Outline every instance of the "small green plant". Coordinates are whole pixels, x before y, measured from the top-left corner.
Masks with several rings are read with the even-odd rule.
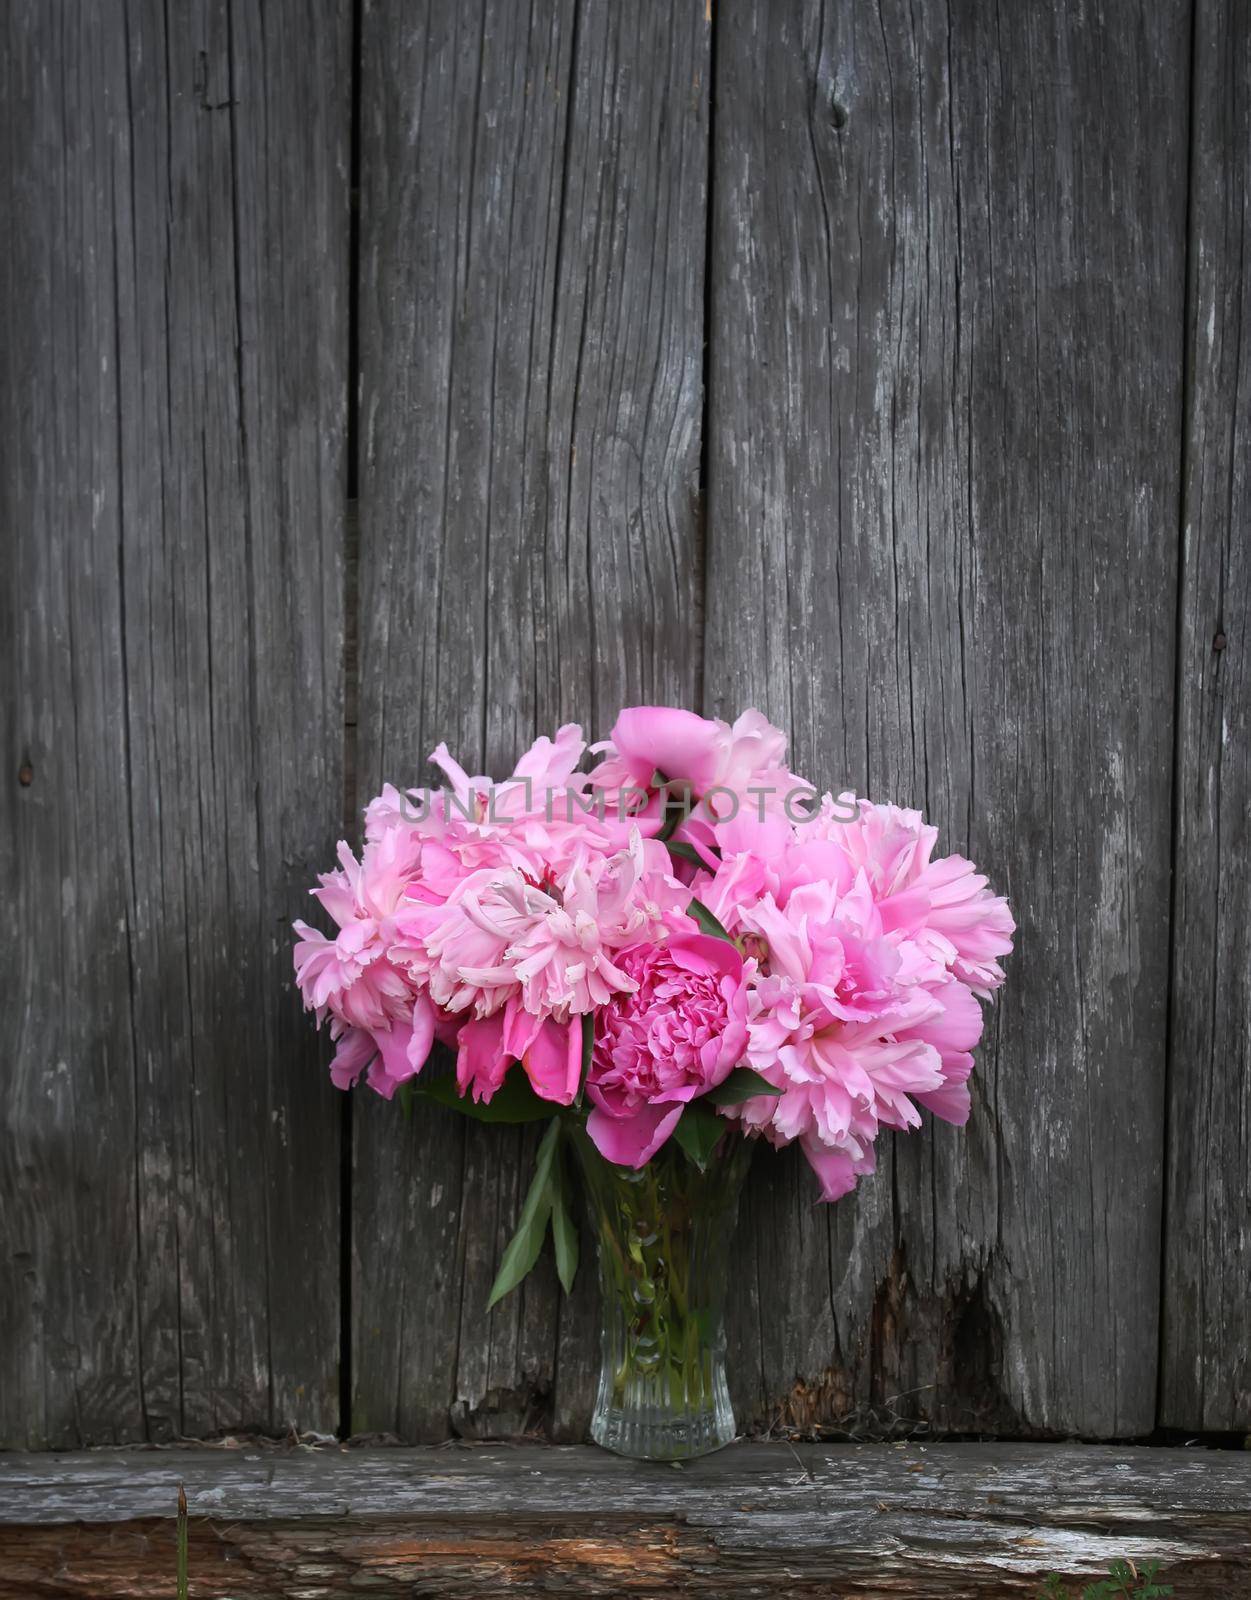
[[[184,1486],[180,1483],[178,1499],[177,1540],[177,1600],[188,1600],[188,1510]]]
[[[1140,1570],[1130,1561],[1119,1560],[1112,1563],[1109,1569],[1110,1576],[1092,1585],[1084,1586],[1079,1592],[1068,1589],[1059,1575],[1053,1573],[1048,1578],[1037,1600],[1165,1600],[1174,1593],[1171,1586],[1156,1583],[1160,1565],[1155,1562],[1148,1563]]]

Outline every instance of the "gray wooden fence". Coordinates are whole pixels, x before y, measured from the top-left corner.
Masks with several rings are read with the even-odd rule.
[[[739,1237],[731,1349],[740,1417],[757,1425],[1103,1436],[1251,1428],[1251,629],[1251,213],[1251,9],[1246,0],[842,0],[6,0],[0,11],[0,506],[4,672],[0,852],[11,960],[0,1008],[0,1443],[56,1446],[252,1428],[582,1435],[591,1397],[597,1308],[589,1273],[563,1304],[550,1266],[487,1316],[487,1286],[517,1211],[534,1139],[336,1095],[290,982],[289,921],[381,780],[417,781],[437,739],[496,772],[534,732],[573,718],[603,730],[621,702],[684,702],[721,715],[755,704],[790,731],[801,771],[923,809],[1010,894],[1022,931],[979,1061],[972,1124],[899,1141],[853,1198],[823,1210],[797,1160],[758,1159]]]

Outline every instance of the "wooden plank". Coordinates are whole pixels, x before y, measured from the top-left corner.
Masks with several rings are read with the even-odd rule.
[[[813,1211],[806,1173],[757,1161],[735,1334],[740,1408],[793,1425],[1135,1434],[1155,1423],[1174,625],[1185,213],[1187,5],[1106,3],[986,8],[726,0],[718,9],[712,197],[707,708],[725,714],[754,703],[792,730],[797,770],[926,811],[948,849],[971,855],[1011,897],[1022,932],[981,1051],[971,1126],[885,1145],[877,1177],[828,1215]]]
[[[1171,1015],[1161,1423],[1191,1429],[1251,1429],[1251,1061],[1251,946],[1247,926],[1251,902],[1251,678],[1248,667],[1251,560],[1247,531],[1251,510],[1251,285],[1244,266],[1251,243],[1251,33],[1242,7],[1202,0],[1196,8],[1190,252],[1189,359],[1179,684],[1173,978]]]
[[[0,1459],[0,1596],[81,1594],[86,1580],[100,1599],[172,1591],[174,1510],[183,1483],[191,1512],[190,1564],[193,1592],[202,1596],[396,1594],[480,1595],[487,1585],[514,1593],[750,1595],[784,1583],[787,1595],[1036,1596],[1047,1572],[1090,1580],[1116,1560],[1158,1561],[1178,1594],[1225,1596],[1240,1591],[1251,1575],[1251,1458],[1242,1453],[1087,1447],[913,1446],[739,1446],[672,1472],[587,1449],[479,1448],[432,1451],[173,1451]]]
[[[345,402],[350,6],[115,3],[98,6],[23,4],[4,8],[5,210],[2,523],[12,541],[6,730],[14,768],[3,788],[2,865],[15,888],[20,977],[4,987],[0,1188],[0,1441],[38,1445],[168,1436],[240,1425],[333,1427],[337,1416],[338,1111],[291,989],[288,924],[335,835],[342,797],[341,566]]]
[[[708,28],[701,8],[627,7],[562,0],[527,8],[492,0],[436,0],[419,8],[393,0],[366,8],[363,36],[361,677],[360,800],[388,781],[428,781],[427,754],[443,738],[468,767],[504,775],[534,734],[573,719],[603,731],[621,702],[693,699],[698,685],[698,512]],[[417,1438],[513,1432],[554,1411],[556,1428],[580,1436],[589,1406],[595,1325],[590,1282],[560,1311],[549,1265],[488,1317],[485,1299],[527,1183],[535,1136],[467,1127],[456,1116],[422,1112],[405,1128],[394,1109],[358,1094],[355,1109],[352,1425]]]

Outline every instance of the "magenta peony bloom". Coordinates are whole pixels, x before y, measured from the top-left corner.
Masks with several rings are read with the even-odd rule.
[[[597,1013],[595,1045],[585,1090],[594,1105],[588,1116],[587,1132],[607,1160],[636,1167],[645,1163],[673,1132],[685,1103],[719,1085],[742,1058],[747,1045],[747,970],[736,947],[720,939],[697,934],[671,938],[667,943],[635,946],[620,956],[620,967],[631,981],[631,992],[619,994]]]
[[[571,1105],[578,1091],[582,1061],[582,1021],[576,1017],[562,1024],[525,1011],[514,994],[502,1009],[487,1017],[467,1020],[460,1029],[458,1041],[457,1082],[462,1095],[470,1091],[475,1101],[489,1102],[513,1062],[519,1061],[537,1095],[558,1105]]]

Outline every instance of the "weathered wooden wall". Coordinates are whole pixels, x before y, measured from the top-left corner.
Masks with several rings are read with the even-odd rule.
[[[3,6],[3,334],[0,338],[0,520],[5,534],[5,775],[0,845],[15,971],[0,1000],[0,1441],[60,1445],[253,1426],[333,1428],[338,1417],[340,1110],[289,985],[289,923],[342,823],[342,623],[348,289],[350,7],[302,3],[29,2]]]
[[[1251,13],[1245,6],[1198,0],[1195,17],[1186,430],[1184,439],[1183,578],[1180,598],[1173,968],[1171,1002],[1161,1401],[1161,1421],[1182,1428],[1246,1428],[1251,1421],[1251,752],[1251,339]]]
[[[1151,1430],[1155,1413],[1168,946],[1168,881],[1177,515],[1181,432],[1187,111],[1174,83],[1188,52],[1186,4],[919,8],[738,1],[722,6],[717,60],[711,270],[708,702],[714,712],[755,703],[793,732],[800,770],[920,808],[1007,890],[1021,927],[1011,977],[981,1051],[977,1111],[966,1135],[944,1128],[897,1144],[875,1180],[831,1211],[807,1212],[804,1164],[756,1172],[749,1236],[760,1267],[738,1370],[757,1365],[755,1404],[798,1420],[844,1406],[882,1421],[919,1414],[960,1430],[1033,1426],[1119,1436]]]
[[[981,1053],[972,1125],[899,1142],[853,1199],[821,1210],[798,1161],[759,1159],[746,1202],[732,1331],[738,1407],[744,1422],[1107,1436],[1251,1426],[1248,845],[1246,198],[1251,157],[1251,15],[1242,0],[1050,0],[1026,7],[777,0],[339,0],[29,1],[3,11],[0,517],[7,544],[2,851],[18,965],[0,1004],[0,1443],[56,1445],[251,1426],[483,1434],[538,1424],[567,1439],[584,1432],[595,1365],[591,1275],[562,1303],[548,1266],[488,1317],[481,1308],[524,1188],[532,1138],[334,1096],[289,984],[288,926],[307,884],[382,780],[416,781],[441,737],[470,765],[501,772],[532,733],[572,718],[602,732],[623,701],[760,707],[791,730],[801,771],[923,808],[1012,895],[1021,941]]]

